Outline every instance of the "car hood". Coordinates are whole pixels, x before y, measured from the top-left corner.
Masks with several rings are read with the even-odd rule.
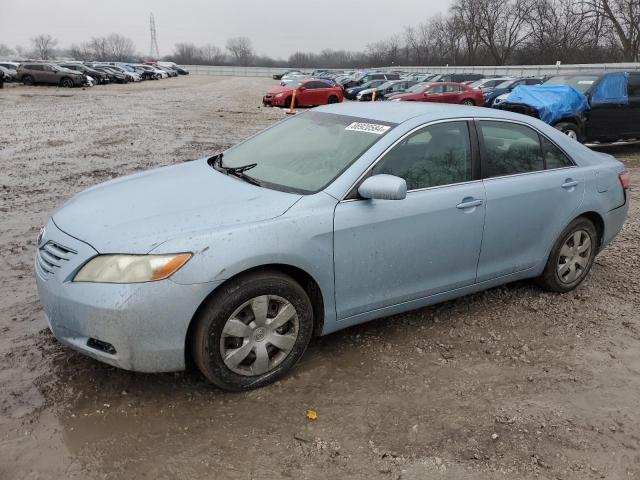
[[[424,95],[423,94],[409,93],[401,93],[397,94],[391,95],[387,99],[393,100],[400,99],[417,98],[424,97]]]
[[[53,222],[64,232],[89,244],[100,253],[125,253],[142,254],[148,252],[169,239],[187,235],[195,230],[232,228],[239,225],[266,220],[283,215],[302,195],[277,191],[252,185],[234,177],[225,175],[208,165],[206,159],[201,159],[119,178],[93,187],[78,194],[53,215]]]

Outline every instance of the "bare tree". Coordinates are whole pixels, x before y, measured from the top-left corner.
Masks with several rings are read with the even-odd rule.
[[[84,42],[79,44],[73,44],[68,48],[67,54],[71,57],[77,60],[96,60],[93,56],[93,52],[91,48],[89,43]]]
[[[195,44],[191,43],[179,43],[174,46],[174,53],[170,58],[177,63],[185,65],[196,64],[201,64],[200,50]]]
[[[108,61],[110,52],[110,49],[106,37],[93,37],[88,44],[88,48],[90,49],[93,60],[100,61]]]
[[[528,34],[528,14],[533,0],[457,0],[453,8],[461,22],[466,25],[472,26],[477,35],[477,39],[486,47],[493,61],[499,65],[503,65],[507,62],[514,52],[525,40]]]
[[[106,46],[108,61],[129,61],[134,57],[135,51],[135,43],[129,38],[119,34],[113,33],[104,39]]]
[[[14,54],[14,50],[4,44],[0,44],[0,58],[9,57]]]
[[[594,45],[593,25],[588,21],[586,12],[572,0],[537,0],[532,6],[529,16],[529,20],[531,27],[529,39],[527,43],[532,47],[530,53],[532,60],[541,63],[552,63],[558,60],[565,62],[575,61],[579,57],[581,52]]]
[[[588,7],[591,14],[603,16],[610,24],[622,48],[624,60],[629,61],[640,61],[640,1],[636,0],[583,0],[584,4]]]
[[[204,63],[208,65],[219,65],[225,62],[226,56],[220,48],[213,44],[206,44],[200,48],[200,55]]]
[[[226,48],[232,56],[236,64],[244,66],[249,65],[254,54],[252,44],[250,39],[246,37],[235,37],[229,39],[226,44]]]
[[[39,59],[45,60],[49,59],[53,55],[53,51],[56,46],[58,41],[48,34],[41,34],[31,39],[32,45]]]

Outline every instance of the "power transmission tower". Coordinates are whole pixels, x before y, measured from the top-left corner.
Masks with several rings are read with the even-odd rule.
[[[157,37],[155,21],[153,13],[151,11],[150,16],[150,59],[155,60],[159,59],[160,55],[159,54],[159,50],[157,41]]]

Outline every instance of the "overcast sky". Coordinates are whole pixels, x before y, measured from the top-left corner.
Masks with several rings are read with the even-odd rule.
[[[359,50],[367,44],[400,32],[405,25],[414,25],[448,8],[451,0],[403,0],[398,6],[387,0],[360,1],[356,0],[318,2],[262,0],[0,0],[0,43],[12,48],[18,45],[29,46],[29,39],[41,33],[48,33],[58,39],[60,48],[87,40],[91,37],[117,33],[131,37],[140,53],[149,53],[149,12],[154,11],[161,55],[170,54],[177,42],[213,43],[223,48],[227,38],[238,36],[250,37],[257,53],[285,59],[296,50],[317,52],[325,48]]]

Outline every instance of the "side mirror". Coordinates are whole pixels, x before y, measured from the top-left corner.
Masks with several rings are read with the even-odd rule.
[[[366,199],[395,200],[401,200],[406,198],[407,190],[406,181],[399,177],[386,174],[378,174],[368,178],[359,186],[358,191],[359,195]]]
[[[303,86],[299,86],[301,87],[298,87],[298,91],[303,91],[307,89]]]

